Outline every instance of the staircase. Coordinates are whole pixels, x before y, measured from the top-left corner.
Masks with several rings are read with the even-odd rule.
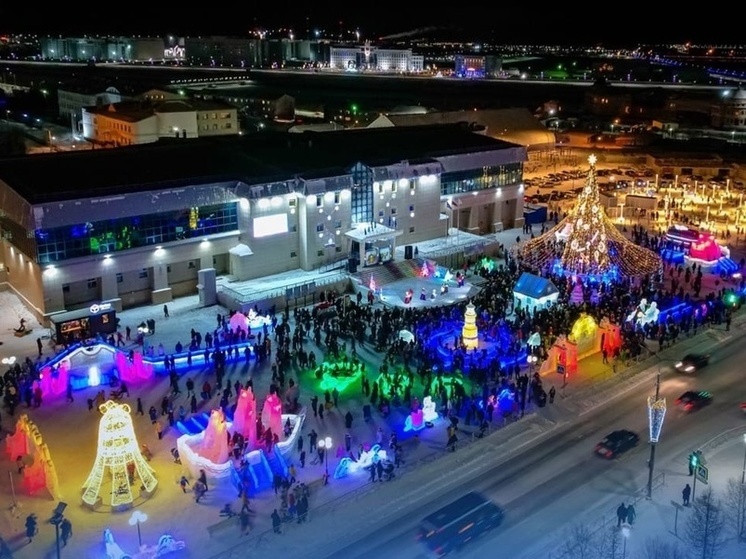
[[[734,261],[730,258],[726,257],[722,257],[718,260],[717,267],[718,271],[723,272],[730,275],[739,271],[739,265]]]
[[[267,462],[270,468],[273,473],[277,473],[284,478],[288,476],[288,467],[287,463],[285,459],[282,455],[276,444],[273,449],[271,454],[267,456]]]

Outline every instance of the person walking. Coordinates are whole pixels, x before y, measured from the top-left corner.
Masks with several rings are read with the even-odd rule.
[[[33,514],[28,515],[25,521],[25,527],[26,537],[28,538],[28,542],[31,543],[34,537],[38,532],[36,515],[32,513]]]
[[[190,484],[186,476],[182,475],[180,479],[179,483],[184,494],[188,493],[187,492],[187,488]]]
[[[163,426],[160,420],[156,420],[155,425],[154,423],[157,436],[159,440],[162,440],[163,432]]]
[[[303,468],[305,467],[306,456],[306,452],[305,450],[301,450],[299,457],[299,459],[300,467]]]
[[[167,304],[164,304],[163,308],[164,318],[169,318],[169,310]]]
[[[67,402],[71,403],[74,402],[73,392],[73,388],[72,383],[68,381],[66,389],[66,394]]]
[[[627,508],[627,521],[630,526],[632,526],[636,517],[636,511],[634,505],[631,503]]]
[[[38,356],[41,357],[42,357],[43,348],[42,341],[40,337],[38,337],[36,341],[37,346],[38,350]]]
[[[627,515],[627,508],[623,502],[622,502],[617,509],[617,514],[618,522],[617,527],[621,527],[621,524],[626,521]]]
[[[144,411],[142,402],[140,397],[137,398],[136,411],[136,415],[140,415],[142,416],[144,415]]]
[[[556,390],[554,386],[552,386],[549,392],[549,402],[551,405],[554,401],[556,394]]]
[[[690,505],[691,487],[688,483],[687,483],[682,491],[682,497],[683,505],[688,507]]]
[[[61,521],[60,528],[61,532],[60,535],[63,543],[63,547],[66,546],[68,539],[73,536],[72,525],[69,519],[66,518]]]
[[[241,531],[241,535],[243,536],[248,534],[250,529],[250,517],[248,512],[242,510],[239,514],[239,519]]]
[[[207,490],[205,485],[198,480],[193,487],[193,490],[195,494],[195,503],[199,503],[200,499],[204,496],[204,494]]]
[[[199,482],[203,484],[205,492],[209,490],[207,480],[206,473],[204,469],[200,469],[199,471],[200,473],[198,479]]]

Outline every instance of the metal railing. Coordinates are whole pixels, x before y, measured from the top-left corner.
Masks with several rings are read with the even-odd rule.
[[[253,291],[245,293],[230,287],[223,285],[219,287],[219,292],[223,292],[235,302],[240,305],[250,305],[257,302],[286,297],[287,289],[293,289],[300,286],[307,285],[310,281],[304,281],[266,289]],[[315,279],[314,280],[316,287],[322,287],[343,281],[349,277],[344,271],[339,273]]]

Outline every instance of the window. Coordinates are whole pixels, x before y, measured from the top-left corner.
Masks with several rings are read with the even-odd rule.
[[[415,232],[415,228],[416,227],[412,226],[410,227],[409,228],[409,233],[413,233]]]
[[[393,207],[391,208],[390,209],[390,213],[392,216],[397,214],[397,208]]]
[[[116,276],[116,282],[119,283],[123,283],[123,274],[121,273],[117,273]]]
[[[317,252],[317,256],[319,257],[323,257],[324,255],[324,251],[322,250],[318,250]]]
[[[188,269],[193,269],[197,268],[197,261],[195,260],[193,260],[188,262]]]
[[[167,265],[167,273],[171,273],[171,266],[169,265]]]
[[[336,205],[340,204],[340,192],[335,192],[334,195],[334,204]]]
[[[97,287],[97,280],[95,279],[88,279],[87,281],[87,285],[88,289],[93,289]]]
[[[323,232],[324,230],[324,225],[323,223],[319,223],[318,225],[317,223],[316,230],[318,232]]]
[[[318,208],[323,206],[323,197],[319,195],[317,195],[316,198],[316,207]]]
[[[297,199],[293,197],[292,197],[288,199],[288,207],[291,208],[295,208],[297,203]]]
[[[148,271],[147,269],[143,269],[139,272],[138,276],[140,279],[144,279],[148,277]]]
[[[379,217],[383,217],[384,215],[384,210],[379,210],[378,215]]]
[[[414,205],[410,205],[409,207],[409,211],[412,212],[416,211],[415,210],[415,206]]]
[[[63,294],[64,293],[68,293],[70,292],[70,288],[69,284],[64,284],[62,287]]]
[[[338,253],[342,252],[342,247],[338,246],[335,247],[335,252]]]
[[[335,229],[341,229],[342,227],[342,222],[341,220],[337,220],[334,225]]]
[[[297,257],[297,253],[295,251],[291,251],[290,256],[290,258],[295,258]]]

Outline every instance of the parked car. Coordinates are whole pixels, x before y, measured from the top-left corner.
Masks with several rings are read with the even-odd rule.
[[[689,373],[693,373],[709,364],[709,355],[691,353],[686,355],[679,361],[675,365],[675,369],[680,372]]]
[[[640,438],[638,434],[626,429],[620,429],[610,433],[601,441],[596,445],[595,450],[596,454],[605,458],[610,459],[614,458],[632,448],[638,445]]]
[[[712,399],[712,394],[706,391],[685,391],[680,397],[676,399],[676,405],[684,410],[684,411],[689,412],[697,410],[711,403]]]

